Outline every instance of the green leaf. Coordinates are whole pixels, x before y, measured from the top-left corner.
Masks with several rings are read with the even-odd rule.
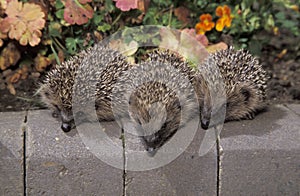
[[[156,37],[152,39],[152,42],[154,46],[158,46],[160,43],[161,42],[159,38]]]
[[[275,14],[275,18],[279,20],[285,20],[286,16],[285,16],[284,12],[279,12]]]
[[[58,11],[58,9],[62,9],[64,6],[61,0],[56,0],[55,3],[55,7]]]
[[[84,41],[78,38],[75,38],[69,37],[67,38],[66,39],[66,47],[68,52],[73,55],[74,54],[78,51],[78,47],[77,47],[78,45],[80,49]]]
[[[164,7],[168,7],[172,5],[172,1],[170,0],[153,0],[153,3],[157,5],[155,6]]]
[[[52,37],[56,37],[61,38],[61,34],[57,29],[49,28],[49,35]]]
[[[59,10],[55,12],[56,17],[60,19],[64,19],[64,10],[62,9]]]
[[[111,25],[110,25],[106,23],[105,24],[98,26],[97,29],[98,31],[105,32],[111,29]]]
[[[270,30],[275,26],[275,22],[272,14],[270,14],[267,19],[266,23],[265,23],[264,27],[266,30]]]
[[[50,47],[52,51],[56,61],[58,65],[60,65],[60,61],[57,53],[53,46],[52,42],[50,46]]]
[[[282,25],[283,27],[291,29],[292,28],[296,26],[297,25],[294,21],[288,20],[286,20]]]
[[[93,23],[96,25],[100,24],[103,20],[104,19],[104,15],[99,13],[96,14],[96,12],[93,17]]]
[[[143,24],[148,24],[157,25],[158,23],[158,18],[156,14],[158,12],[157,9],[158,8],[150,7],[148,10],[148,11],[144,17],[143,20]]]
[[[164,14],[162,17],[162,24],[166,26],[167,24],[168,26],[169,20],[169,14]]]
[[[196,3],[196,5],[200,7],[201,8],[205,8],[209,2],[202,0],[198,0]]]
[[[250,24],[253,29],[258,29],[260,26],[260,18],[256,16],[252,16],[254,17],[251,17],[250,21],[249,19]]]
[[[60,24],[56,22],[50,22],[49,27],[49,35],[52,37],[56,37],[61,38],[61,34],[60,29],[61,31],[60,27],[61,28]]]
[[[114,11],[115,9],[115,7],[112,1],[113,0],[105,0],[105,10],[109,12],[110,13]]]
[[[239,41],[240,42],[244,43],[248,41],[248,38],[240,38]]]

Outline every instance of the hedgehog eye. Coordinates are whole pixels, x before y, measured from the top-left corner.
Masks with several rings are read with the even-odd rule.
[[[50,96],[49,92],[46,92],[44,93],[45,97],[49,98],[49,94]]]
[[[241,92],[244,97],[246,102],[248,101],[251,96],[251,94],[249,90],[244,88],[243,89],[242,87]]]
[[[59,117],[60,111],[59,107],[55,104],[53,104],[53,105],[55,109],[52,113],[52,117],[57,118]]]
[[[53,119],[54,118],[58,118],[59,114],[58,115],[57,111],[53,111],[52,114]]]

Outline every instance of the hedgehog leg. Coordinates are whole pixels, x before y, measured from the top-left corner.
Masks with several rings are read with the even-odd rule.
[[[246,114],[247,119],[252,120],[254,119],[255,115],[255,113],[254,112],[250,112]]]

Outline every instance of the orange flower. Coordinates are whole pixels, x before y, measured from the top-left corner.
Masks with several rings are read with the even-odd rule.
[[[290,7],[289,5],[289,8],[297,12],[299,12],[299,6],[295,5],[291,5]]]
[[[209,14],[203,14],[199,17],[200,21],[200,22],[196,24],[195,28],[197,32],[197,34],[205,34],[206,31],[210,31],[213,27],[214,29],[215,24],[212,20],[212,16]]]
[[[225,26],[230,28],[233,17],[231,14],[231,9],[226,5],[225,4],[222,8],[222,6],[218,6],[216,10],[216,15],[220,17],[217,22],[216,26],[216,30],[218,31],[222,31]]]

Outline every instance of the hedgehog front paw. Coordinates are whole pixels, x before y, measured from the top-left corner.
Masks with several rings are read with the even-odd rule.
[[[255,113],[254,112],[250,112],[246,114],[246,118],[250,120],[253,120],[255,116]]]

